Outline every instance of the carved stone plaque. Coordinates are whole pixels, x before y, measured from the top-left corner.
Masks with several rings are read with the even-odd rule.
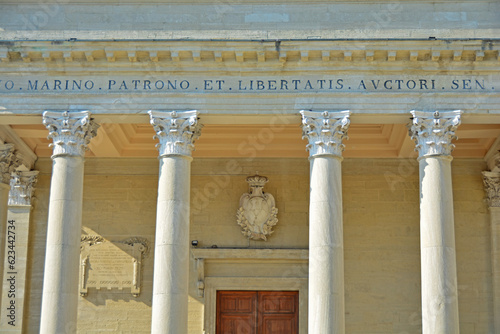
[[[130,288],[133,296],[136,297],[140,294],[141,282],[141,263],[143,256],[148,252],[148,243],[146,239],[138,238],[132,238],[122,241],[116,242],[106,240],[98,236],[82,236],[81,242],[80,263],[80,295],[86,296],[88,292],[88,288],[103,289],[109,290],[114,289],[122,290]]]

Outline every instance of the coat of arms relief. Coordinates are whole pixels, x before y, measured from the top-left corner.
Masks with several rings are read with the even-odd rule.
[[[275,200],[272,195],[263,191],[263,187],[268,181],[268,177],[257,175],[247,177],[246,180],[249,184],[250,188],[248,193],[244,193],[240,198],[240,206],[237,212],[237,224],[241,227],[243,235],[252,240],[262,240],[266,241],[268,236],[273,233],[273,228],[278,222],[277,216],[278,210],[275,206]]]

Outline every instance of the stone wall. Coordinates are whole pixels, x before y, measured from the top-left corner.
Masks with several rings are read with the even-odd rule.
[[[344,224],[346,305],[346,332],[352,334],[381,333],[421,333],[418,166],[414,159],[344,159],[343,166]],[[207,247],[294,248],[302,249],[308,246],[308,210],[309,164],[307,159],[195,159],[192,166],[191,209],[191,240],[199,240],[199,248]],[[139,235],[150,240],[151,250],[143,262],[142,293],[136,299],[126,290],[97,291],[90,288],[87,297],[80,297],[78,333],[150,333],[153,259],[158,168],[158,159],[88,159],[85,166],[83,234],[96,234],[113,241]],[[456,159],[453,163],[453,177],[461,332],[467,333],[490,333],[492,327],[489,220],[480,171],[487,169],[483,161]],[[25,322],[28,333],[38,333],[45,247],[47,212],[51,164],[50,159],[40,159],[37,164],[40,174],[36,192],[37,201],[32,215]],[[241,233],[235,219],[239,198],[249,188],[244,178],[256,172],[270,179],[264,190],[274,195],[279,212],[279,222],[268,242],[248,241]],[[274,264],[238,261],[229,263],[213,261],[206,264],[205,277],[293,278],[300,279],[307,277],[307,265],[294,263]],[[195,264],[192,260],[190,279],[189,334],[200,334],[203,329],[204,298],[197,296]]]

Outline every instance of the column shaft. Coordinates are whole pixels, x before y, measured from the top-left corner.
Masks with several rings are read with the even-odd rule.
[[[423,334],[459,334],[459,325],[456,260],[451,165],[452,158],[451,153],[454,147],[451,141],[455,138],[455,131],[460,124],[461,110],[439,112],[412,111],[412,123],[409,128],[411,137],[416,143],[416,149],[419,153],[420,197],[420,214],[422,309],[422,320]]]
[[[78,295],[79,252],[80,248],[84,164],[82,157],[72,156],[60,156],[54,158],[51,183],[47,235],[46,254],[42,302],[41,325],[40,333],[72,333],[76,331]]]
[[[346,136],[350,123],[350,111],[306,111],[301,111],[302,118],[303,138],[307,138],[309,143],[306,147],[310,153],[310,196],[309,219],[309,259],[308,334],[343,334],[345,330],[344,281],[343,228],[341,166],[343,147],[342,141]]]
[[[0,282],[2,282],[0,285],[0,297],[3,292],[3,278],[5,258],[6,236],[7,215],[8,211],[8,202],[10,186],[7,184],[0,182]],[[4,314],[4,310],[0,310],[0,315]]]
[[[160,157],[160,168],[158,192],[157,215],[155,245],[153,302],[152,319],[152,333],[187,333],[189,265],[189,228],[190,172],[191,157],[182,156]]]
[[[188,325],[188,295],[189,273],[189,229],[190,207],[190,177],[191,153],[194,148],[194,140],[200,136],[202,126],[198,122],[198,111],[189,111],[181,112],[149,111],[151,121],[160,142],[158,146],[160,163],[157,208],[154,266],[154,271],[151,333],[155,334],[176,333],[187,333]]]
[[[91,139],[97,134],[98,125],[93,122],[88,111],[68,112],[58,112],[46,111],[43,115],[43,121],[49,132],[49,138],[53,138],[52,173],[50,192],[43,288],[40,333],[44,334],[65,333],[75,333],[77,326],[77,316],[79,292],[78,286],[79,276],[79,258],[82,220],[83,182],[84,172],[84,153]]]
[[[310,193],[309,259],[309,333],[313,334],[330,333],[344,333],[345,329],[344,312],[344,284],[343,229],[341,172],[341,157],[319,156],[311,158]]]
[[[494,334],[500,334],[500,207],[490,207],[491,236],[491,254],[492,270],[493,300],[493,308],[494,330]]]
[[[419,163],[420,167],[420,210],[421,260],[423,334],[450,333],[459,333],[458,303],[457,288],[456,260],[451,172],[451,156],[430,156],[422,158]]]

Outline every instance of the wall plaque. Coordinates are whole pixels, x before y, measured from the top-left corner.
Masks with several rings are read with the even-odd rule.
[[[80,264],[80,296],[86,296],[88,292],[88,288],[94,288],[98,290],[104,289],[108,290],[115,289],[121,290],[130,288],[132,295],[135,297],[139,296],[141,287],[141,264],[143,257],[148,253],[148,240],[141,238],[131,238],[121,241],[109,241],[99,236],[86,235],[81,237]]]

